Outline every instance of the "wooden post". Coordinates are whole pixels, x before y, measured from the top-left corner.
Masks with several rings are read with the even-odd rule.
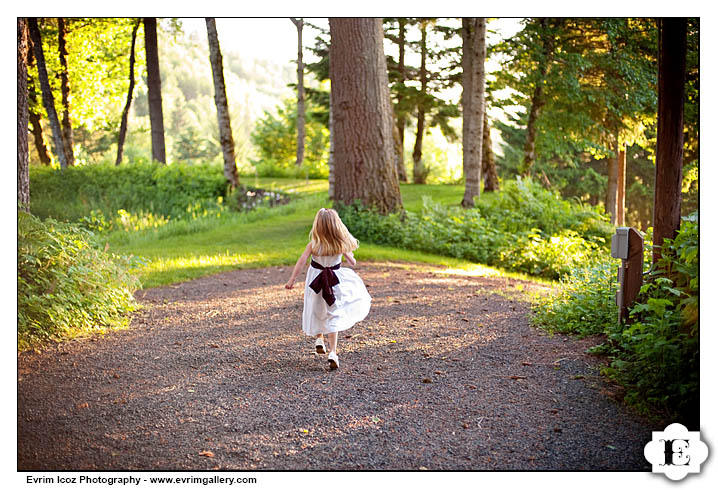
[[[642,234],[634,228],[628,228],[628,258],[623,260],[621,270],[619,274],[619,291],[618,295],[619,317],[619,322],[624,323],[628,322],[628,310],[633,305],[642,285],[643,263],[643,252],[644,244]]]

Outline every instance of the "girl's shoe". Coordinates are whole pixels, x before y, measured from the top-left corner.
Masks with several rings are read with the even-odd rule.
[[[330,369],[336,369],[339,367],[339,363],[337,354],[335,352],[331,352],[328,357],[328,361],[329,363]]]
[[[326,350],[325,345],[322,338],[318,338],[315,342],[315,348],[317,353],[321,354],[325,354]]]

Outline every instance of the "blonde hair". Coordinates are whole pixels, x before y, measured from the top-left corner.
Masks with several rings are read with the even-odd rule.
[[[351,234],[341,220],[335,209],[329,209],[321,208],[316,214],[310,235],[312,254],[318,256],[328,256],[337,255],[353,251],[358,248],[358,242]]]

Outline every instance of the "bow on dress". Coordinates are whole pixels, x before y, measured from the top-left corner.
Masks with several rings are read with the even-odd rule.
[[[311,262],[311,266],[322,271],[310,284],[309,287],[316,293],[322,292],[322,296],[329,306],[333,305],[335,302],[335,296],[331,288],[340,282],[334,271],[340,268],[342,262],[330,267],[324,267],[313,260]]]

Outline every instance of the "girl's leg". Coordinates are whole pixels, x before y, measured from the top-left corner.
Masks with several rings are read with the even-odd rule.
[[[329,352],[336,352],[338,340],[338,332],[334,332],[327,335],[329,344]]]
[[[315,342],[315,349],[317,353],[321,354],[325,354],[326,352],[322,334],[319,334],[315,336],[316,341]]]

